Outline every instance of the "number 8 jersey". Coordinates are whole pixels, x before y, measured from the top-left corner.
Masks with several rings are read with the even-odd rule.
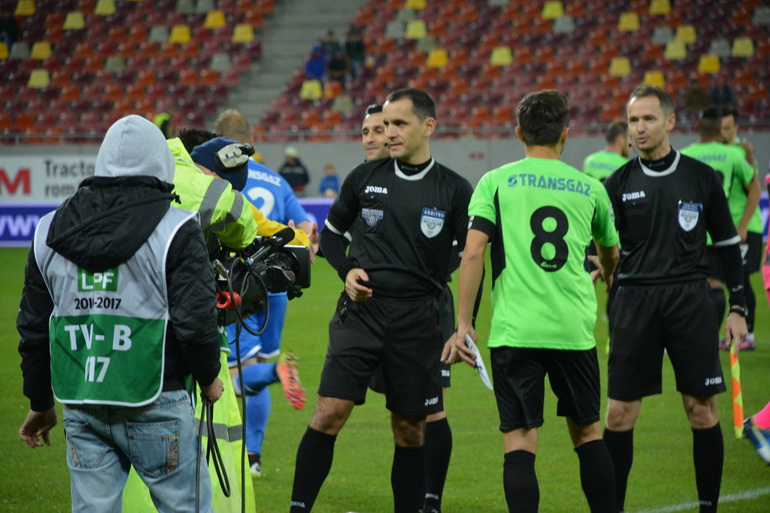
[[[568,350],[587,350],[595,346],[593,334],[597,307],[595,295],[590,276],[584,269],[585,249],[592,239],[609,248],[618,242],[611,205],[607,193],[600,182],[555,159],[526,158],[490,171],[482,177],[469,204],[470,228],[479,230],[490,236],[491,246],[493,316],[488,347],[502,346]]]

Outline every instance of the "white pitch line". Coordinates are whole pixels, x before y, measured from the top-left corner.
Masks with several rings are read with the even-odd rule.
[[[749,499],[752,499],[766,495],[770,495],[770,487],[758,488],[760,489],[749,490],[737,493],[720,496],[719,501],[720,504],[731,502],[736,502]],[[690,502],[653,509],[637,512],[640,513],[666,513],[689,510],[689,509],[698,508],[699,504],[696,502]]]

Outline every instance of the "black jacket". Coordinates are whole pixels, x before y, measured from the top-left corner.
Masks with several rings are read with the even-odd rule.
[[[53,219],[46,243],[58,253],[80,266],[92,272],[108,269],[128,260],[144,243],[167,211],[174,196],[170,193],[171,185],[152,177],[136,177],[114,178],[92,177],[84,180],[75,194],[59,207]],[[175,235],[168,251],[166,270],[170,320],[167,329],[163,391],[184,389],[185,378],[191,374],[201,385],[208,385],[215,379],[220,369],[220,350],[215,308],[214,277],[199,224],[192,220],[183,225]],[[21,336],[19,350],[24,381],[24,393],[30,400],[32,410],[43,411],[53,406],[48,328],[53,303],[35,259],[34,250],[30,250],[27,261],[24,288],[17,320],[17,328]]]

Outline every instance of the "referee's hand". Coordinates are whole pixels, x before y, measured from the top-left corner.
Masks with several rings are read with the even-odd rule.
[[[477,340],[477,336],[472,326],[468,326],[458,325],[458,329],[454,338],[454,350],[457,352],[454,361],[462,360],[469,364],[471,367],[476,368],[475,354],[468,346],[466,342],[466,335],[469,335],[474,342]]]
[[[747,334],[747,328],[745,318],[738,313],[732,312],[728,314],[725,323],[725,336],[727,340],[734,341],[735,353],[737,355],[740,349],[741,342]]]
[[[353,268],[347,274],[345,282],[345,289],[348,296],[352,301],[361,302],[368,300],[372,295],[372,289],[366,286],[369,279],[367,274],[362,268]]]

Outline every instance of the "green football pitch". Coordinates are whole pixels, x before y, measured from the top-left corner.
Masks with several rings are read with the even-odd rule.
[[[27,249],[1,249],[0,280],[0,335],[3,341],[0,351],[0,373],[10,386],[2,400],[0,451],[0,512],[62,512],[70,510],[64,434],[60,424],[52,433],[52,446],[31,450],[18,439],[17,431],[29,407],[23,396],[15,324]],[[296,449],[312,413],[327,341],[327,326],[343,284],[323,258],[313,266],[313,284],[302,297],[290,302],[282,346],[299,354],[301,379],[309,394],[306,409],[297,412],[289,406],[278,387],[271,387],[273,405],[262,456],[264,478],[253,479],[258,513],[288,511]],[[502,487],[503,450],[493,394],[482,385],[474,370],[463,364],[453,367],[451,388],[447,392],[446,406],[455,441],[442,509],[446,513],[505,512],[506,508]],[[669,363],[664,364],[664,394],[646,399],[635,433],[635,454],[626,506],[629,512],[651,512],[698,511],[691,452],[692,439],[674,383]],[[313,510],[319,513],[367,512],[374,513],[393,511],[389,474],[394,446],[383,398],[371,392],[365,405],[356,408],[337,441],[333,467]],[[550,391],[546,395],[545,423],[540,432],[536,465],[541,493],[540,512],[566,513],[588,511],[579,483],[578,460],[572,449],[564,421],[555,415],[556,401]],[[733,439],[731,400],[729,392],[718,397],[726,450],[720,512],[762,513],[770,511],[770,469],[760,461],[747,441]],[[757,351],[744,353],[741,358],[745,410],[748,415],[763,407],[770,397],[770,313],[759,275],[754,275],[754,289],[758,292]],[[602,373],[606,380],[607,324],[602,318],[605,296],[599,291],[600,314],[596,330]],[[477,324],[481,346],[489,329],[489,283]],[[725,376],[729,376],[729,355],[722,353]]]

